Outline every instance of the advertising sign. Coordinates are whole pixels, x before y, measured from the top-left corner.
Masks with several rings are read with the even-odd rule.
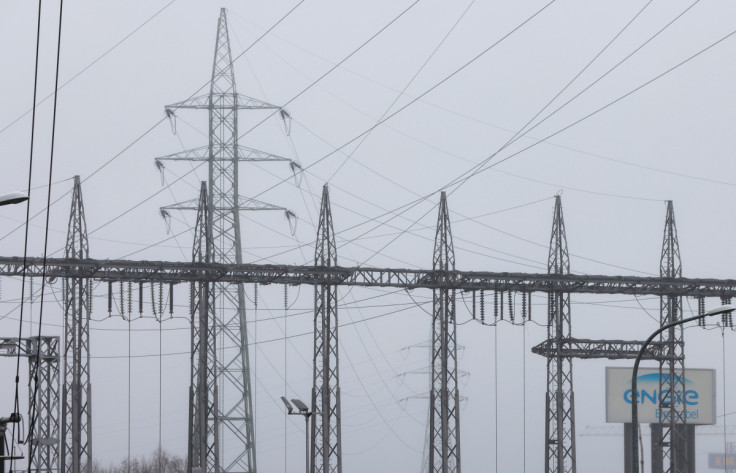
[[[676,396],[679,403],[685,403],[686,415],[686,423],[698,425],[707,424],[715,424],[716,417],[715,406],[715,381],[714,370],[706,369],[686,369],[684,378],[685,392]],[[608,367],[606,371],[606,421],[610,423],[626,423],[631,422],[632,395],[631,386],[633,368],[614,368]],[[669,403],[670,396],[668,392],[660,393],[660,374],[658,368],[639,368],[637,380],[638,397],[638,410],[639,422],[644,423],[668,422],[665,417],[670,411],[659,407],[661,402]],[[662,373],[662,377],[667,377],[669,373]]]
[[[736,454],[729,454],[725,455],[717,453],[709,453],[709,468],[716,469],[724,470],[725,467],[729,467],[728,469],[736,468]]]

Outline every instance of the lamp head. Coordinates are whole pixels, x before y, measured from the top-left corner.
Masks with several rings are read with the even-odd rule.
[[[4,205],[15,204],[23,202],[28,200],[28,195],[24,192],[19,191],[17,192],[13,192],[6,194],[0,196],[0,206]]]
[[[293,412],[293,408],[289,401],[283,396],[281,396],[281,399],[285,406],[288,414],[292,414]]]

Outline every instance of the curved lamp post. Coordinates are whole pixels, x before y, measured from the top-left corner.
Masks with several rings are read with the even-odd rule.
[[[699,315],[666,324],[651,334],[649,338],[645,341],[638,354],[634,364],[631,386],[632,396],[631,420],[634,432],[638,431],[638,405],[639,399],[637,385],[637,379],[639,364],[647,347],[657,335],[672,327],[708,317],[736,310],[736,306],[732,305],[723,305]],[[632,435],[632,449],[633,473],[639,473],[638,443],[638,439],[637,435]]]

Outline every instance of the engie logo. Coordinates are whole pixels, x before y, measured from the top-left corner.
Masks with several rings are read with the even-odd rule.
[[[663,404],[668,405],[673,402],[671,394],[668,390],[664,390],[660,393],[660,385],[665,385],[669,384],[669,374],[665,373],[661,373],[661,384],[660,381],[660,373],[652,373],[643,375],[637,377],[638,397],[638,403],[641,405],[649,404],[658,407]],[[686,406],[696,406],[699,402],[699,394],[695,387],[693,382],[686,378],[683,379],[676,375],[675,383],[680,384],[684,381],[685,389],[684,394],[678,389],[674,402],[680,405],[684,402]],[[623,396],[624,401],[628,404],[632,404],[632,391],[630,388],[624,391]],[[629,381],[627,386],[631,386],[631,381]]]

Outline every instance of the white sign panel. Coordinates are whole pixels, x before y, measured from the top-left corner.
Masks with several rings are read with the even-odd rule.
[[[686,369],[684,378],[685,394],[677,396],[679,403],[685,402],[686,412],[686,422],[690,424],[715,424],[716,418],[715,405],[715,379],[714,370],[706,369]],[[608,367],[606,371],[606,421],[610,423],[626,423],[631,422],[632,395],[631,385],[633,368],[614,368]],[[660,374],[658,368],[639,368],[637,377],[638,401],[638,415],[640,423],[650,423],[667,422],[666,418],[659,418],[667,415],[670,411],[659,409],[660,401],[668,402],[670,398],[669,393],[660,394]],[[666,373],[662,373],[662,378],[670,376]]]

